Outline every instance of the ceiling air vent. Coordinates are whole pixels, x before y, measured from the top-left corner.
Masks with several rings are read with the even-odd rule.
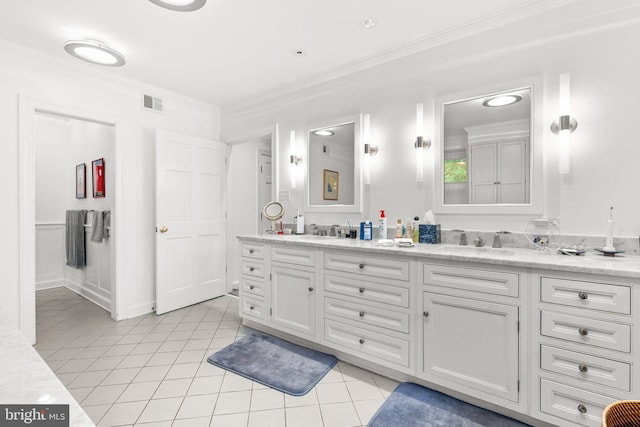
[[[148,95],[144,94],[146,95],[143,95],[143,108],[157,112],[161,112],[163,111],[163,107],[162,100],[158,98]]]

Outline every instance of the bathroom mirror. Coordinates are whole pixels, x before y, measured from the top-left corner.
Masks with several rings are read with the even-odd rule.
[[[539,190],[541,149],[536,139],[539,134],[536,129],[540,115],[536,108],[539,86],[529,83],[524,85],[505,86],[463,95],[456,95],[438,99],[436,111],[439,134],[436,139],[438,143],[435,169],[435,207],[437,211],[454,213],[471,212],[501,213],[531,212],[538,209],[539,194],[534,191]]]
[[[306,211],[313,212],[361,212],[361,152],[362,146],[360,137],[361,117],[355,116],[329,122],[313,125],[307,132],[307,151],[309,160],[306,178],[307,200]]]

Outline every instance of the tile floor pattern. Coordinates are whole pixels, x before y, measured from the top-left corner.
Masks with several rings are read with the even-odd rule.
[[[300,397],[289,396],[207,363],[205,357],[246,334],[250,330],[240,324],[237,299],[225,296],[163,315],[150,314],[118,322],[112,321],[106,311],[65,288],[37,291],[37,340],[36,349],[95,423],[99,426],[216,427],[316,427],[364,426],[399,383],[340,361],[307,395]]]

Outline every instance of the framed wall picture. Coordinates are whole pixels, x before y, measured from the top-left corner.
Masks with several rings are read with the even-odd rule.
[[[324,169],[323,174],[323,200],[338,200],[339,182],[339,172],[330,170]]]
[[[93,160],[92,165],[93,187],[93,198],[100,198],[105,197],[105,169],[104,158]]]
[[[86,198],[86,165],[87,164],[83,163],[76,166],[76,199],[82,199]]]

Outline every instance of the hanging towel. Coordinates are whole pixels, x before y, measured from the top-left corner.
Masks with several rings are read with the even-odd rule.
[[[92,231],[90,239],[92,242],[101,243],[104,237],[104,229],[103,212],[96,210],[93,212],[92,227]]]
[[[86,220],[87,210],[66,210],[65,234],[66,254],[66,265],[75,268],[82,269],[86,264],[85,239],[85,232],[84,227]]]
[[[111,211],[103,211],[103,234],[105,240],[109,237],[109,229],[111,225]]]

